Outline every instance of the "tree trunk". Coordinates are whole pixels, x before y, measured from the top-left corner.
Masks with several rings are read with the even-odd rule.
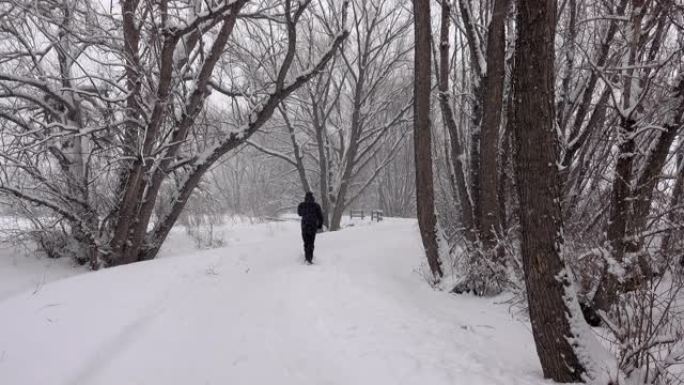
[[[684,221],[681,214],[683,210],[675,208],[681,203],[684,192],[684,154],[679,154],[677,158],[676,169],[679,173],[674,183],[672,194],[669,205],[670,210],[667,217],[669,223],[674,224],[679,224],[684,223]],[[670,255],[672,246],[673,235],[681,234],[681,227],[675,227],[666,231],[661,242],[661,254],[666,256]]]
[[[618,151],[613,182],[607,230],[607,239],[613,261],[622,264],[626,251],[633,252],[638,248],[635,237],[628,237],[634,218],[634,204],[635,192],[633,186],[634,174],[634,164],[637,147],[635,137],[637,123],[635,116],[641,91],[632,86],[637,84],[633,80],[637,75],[634,66],[637,62],[643,14],[641,0],[634,0],[630,20],[631,28],[628,36],[629,50],[626,69],[623,74],[622,105],[618,110],[621,116],[620,126],[617,133]],[[620,279],[613,273],[611,263],[605,263],[601,280],[593,301],[596,308],[606,311],[614,304],[620,293]],[[622,111],[632,111],[626,114]]]
[[[618,153],[612,190],[607,232],[607,239],[609,243],[611,256],[617,262],[623,261],[626,246],[625,237],[627,233],[628,220],[631,216],[632,206],[631,196],[632,174],[632,167],[634,159],[634,153],[636,146],[633,135],[635,122],[624,118],[618,133]],[[601,282],[598,288],[594,301],[595,306],[601,310],[607,310],[617,296],[618,282],[617,277],[609,272],[610,265],[606,264]]]
[[[310,192],[311,190],[308,180],[302,154],[301,155],[300,147],[296,139],[295,131],[295,127],[291,123],[288,116],[283,103],[279,108],[279,111],[287,127],[291,143],[293,147],[293,155],[296,167],[302,188],[305,193]]]
[[[449,46],[450,6],[449,1],[442,1],[441,8],[441,21],[439,50],[440,54],[439,63],[439,102],[444,123],[449,133],[450,141],[450,159],[453,170],[454,182],[458,200],[461,208],[460,216],[464,230],[465,236],[468,241],[472,243],[475,241],[475,232],[473,220],[473,211],[471,198],[468,192],[467,183],[465,176],[465,170],[464,153],[459,136],[459,132],[450,103],[449,74],[449,63],[450,59]]]
[[[509,87],[506,104],[506,120],[503,135],[502,133],[501,144],[500,159],[498,167],[498,196],[499,224],[503,232],[506,232],[509,227],[507,204],[508,186],[512,187],[513,185],[510,175],[512,170],[510,169],[511,149],[511,136],[513,120],[514,106],[513,89]]]
[[[414,84],[414,150],[416,177],[416,196],[418,223],[429,266],[436,282],[443,276],[439,254],[437,239],[437,227],[434,203],[434,193],[432,163],[430,108],[431,76],[431,43],[430,0],[413,0],[415,41],[414,66],[415,75]]]
[[[463,21],[463,27],[470,53],[470,62],[472,70],[471,81],[472,79],[473,94],[471,98],[472,109],[471,114],[471,129],[469,155],[470,160],[469,171],[469,181],[473,210],[473,222],[475,230],[480,228],[479,220],[480,206],[480,162],[481,158],[480,149],[482,114],[483,88],[483,80],[486,69],[484,59],[483,46],[478,32],[475,23],[471,8],[472,0],[459,0],[459,7]]]
[[[532,331],[544,376],[559,382],[581,382],[585,370],[573,346],[573,332],[569,317],[579,305],[573,295],[571,301],[566,300],[567,290],[571,289],[561,256],[562,234],[558,171],[557,165],[554,123],[554,47],[556,4],[554,0],[518,0],[517,29],[514,76],[514,93],[515,97],[514,130],[516,184],[520,203],[520,215],[522,238],[522,254]]]
[[[579,103],[574,114],[570,110],[563,119],[568,127],[560,127],[564,132],[570,129],[569,138],[569,148],[567,148],[563,157],[562,164],[565,170],[563,174],[569,172],[569,168],[572,163],[577,152],[584,144],[600,121],[605,111],[605,106],[609,96],[609,89],[607,86],[597,103],[593,103],[595,96],[595,90],[600,78],[598,71],[592,71],[586,84],[581,90],[582,96],[575,100],[574,103]],[[597,49],[597,57],[593,60],[597,69],[605,66],[608,60],[612,42],[618,30],[618,18],[610,20],[608,29],[600,45]],[[615,10],[614,14],[619,16],[623,15],[629,0],[619,0]],[[587,114],[592,111],[591,106],[595,105],[588,123],[584,124]],[[566,180],[564,174],[562,180]],[[572,25],[567,28],[572,29]],[[573,103],[572,99],[568,102]],[[570,116],[574,116],[572,120]]]
[[[312,110],[313,123],[316,134],[316,138],[319,161],[319,179],[320,197],[325,227],[330,229],[330,224],[329,219],[330,215],[329,211],[330,209],[328,171],[328,158],[326,150],[327,135],[325,132],[325,128],[319,117],[318,104],[312,94]]]
[[[497,167],[499,132],[503,103],[503,94],[505,71],[505,23],[508,0],[495,0],[493,12],[488,31],[486,54],[487,66],[484,82],[483,101],[483,111],[480,142],[480,170],[478,174],[479,197],[478,228],[480,239],[485,251],[490,250],[496,245],[496,238],[495,234],[499,228],[497,190]]]
[[[357,161],[357,154],[359,147],[359,139],[363,129],[361,120],[362,96],[365,85],[365,67],[361,64],[359,70],[358,80],[356,81],[351,120],[351,131],[349,143],[345,153],[344,160],[342,165],[343,169],[336,196],[330,224],[330,230],[335,231],[341,229],[341,219],[344,211],[349,201],[347,201],[347,193],[352,181],[354,169]]]
[[[646,222],[651,209],[654,191],[660,179],[670,153],[670,149],[675,141],[677,135],[681,130],[684,119],[684,74],[680,74],[673,84],[672,91],[672,99],[679,100],[679,104],[673,109],[673,118],[663,124],[664,131],[661,131],[655,144],[651,149],[648,154],[641,170],[636,184],[633,227],[635,232],[642,231],[646,225]]]

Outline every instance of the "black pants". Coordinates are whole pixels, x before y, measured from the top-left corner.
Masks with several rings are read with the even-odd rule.
[[[302,228],[302,236],[304,244],[305,258],[307,262],[312,262],[313,257],[314,245],[316,234],[316,229]]]

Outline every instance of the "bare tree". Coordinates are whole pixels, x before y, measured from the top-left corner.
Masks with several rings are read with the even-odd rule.
[[[452,91],[449,86],[453,59],[449,49],[450,42],[449,29],[452,17],[451,7],[448,1],[442,1],[442,11],[440,35],[440,58],[438,72],[442,120],[449,134],[451,145],[449,166],[456,200],[461,211],[458,216],[462,222],[466,253],[469,257],[466,263],[471,266],[464,274],[455,291],[469,291],[481,294],[495,294],[503,289],[502,283],[505,279],[503,254],[494,250],[503,234],[501,215],[505,217],[503,190],[499,188],[499,179],[505,180],[504,168],[499,166],[500,150],[500,142],[507,146],[502,126],[504,101],[510,98],[510,91],[504,96],[506,77],[506,25],[509,1],[505,0],[486,3],[459,0],[460,24],[453,42],[461,35],[468,50],[453,53],[455,57],[461,56],[464,65],[468,64],[471,71],[462,75],[463,88],[462,93],[469,96],[456,114],[451,97]],[[466,144],[470,145],[467,158],[464,149]],[[479,18],[474,10],[479,5]],[[481,32],[482,28],[487,30],[485,36]],[[483,28],[480,23],[487,25]]]
[[[276,4],[263,3],[248,5],[246,1],[184,2],[126,0],[114,14],[89,3],[56,2],[52,8],[47,2],[35,16],[29,13],[31,7],[19,6],[11,10],[2,32],[8,42],[2,56],[3,105],[2,112],[4,145],[1,152],[4,165],[0,191],[15,198],[47,209],[54,214],[43,219],[65,221],[65,237],[75,241],[80,258],[89,260],[93,266],[125,264],[154,257],[201,179],[220,158],[243,143],[269,119],[279,104],[323,69],[347,35],[344,31],[333,34],[328,49],[298,75],[291,72],[297,45],[298,24],[311,1],[295,3],[285,0]],[[267,83],[255,89],[237,73],[232,77],[213,78],[224,51],[240,44],[235,35],[246,42],[277,37],[270,45],[281,63],[270,75],[248,81]],[[236,128],[211,133],[211,139],[198,134],[196,123],[212,91],[245,99],[239,106],[245,116],[235,115]],[[153,216],[159,194],[172,174],[178,182],[165,211]],[[264,24],[269,24],[272,33],[262,34]],[[270,68],[261,65],[262,73]]]
[[[415,206],[416,202],[415,195],[415,179],[413,163],[414,163],[412,150],[413,144],[411,140],[407,140],[399,150],[397,155],[383,170],[379,177],[377,184],[377,196],[378,202],[377,207],[383,210],[384,214],[389,217],[415,217]]]
[[[350,38],[331,66],[287,103],[288,114],[281,116],[290,138],[288,148],[275,148],[274,144],[258,146],[266,153],[276,156],[297,168],[302,186],[307,191],[317,184],[320,192],[326,225],[332,230],[340,229],[342,215],[374,183],[381,172],[394,158],[405,141],[409,127],[408,112],[411,106],[409,89],[405,79],[408,69],[411,46],[409,36],[411,21],[402,1],[385,0],[381,1],[355,0],[350,3]],[[334,2],[329,2],[326,7],[315,13],[315,20],[310,25],[319,25],[326,31],[333,32],[342,21]],[[313,33],[301,56],[310,56],[318,43]],[[317,177],[309,179],[312,170],[318,172]],[[299,144],[295,137],[307,145]]]
[[[481,14],[489,15],[489,19],[486,37],[481,35],[474,11],[473,1],[459,0],[459,8],[470,56],[470,62],[473,73],[472,78],[473,86],[470,150],[470,175],[469,182],[473,203],[473,222],[474,228],[470,231],[476,231],[485,253],[496,245],[496,234],[500,229],[498,217],[498,171],[499,132],[501,123],[504,97],[505,61],[505,29],[509,0],[501,0],[481,5]],[[448,19],[443,16],[442,24],[448,23]],[[482,23],[487,23],[483,17]],[[445,80],[445,74],[440,77]]]
[[[411,47],[406,38],[406,33],[410,28],[410,21],[405,12],[398,12],[396,7],[402,5],[389,1],[373,1],[363,0],[353,4],[352,33],[355,43],[346,46],[341,52],[344,69],[345,84],[338,84],[338,92],[342,91],[341,87],[348,88],[350,92],[350,105],[345,107],[351,114],[339,116],[337,121],[331,123],[337,127],[337,170],[332,181],[332,203],[330,225],[331,230],[339,229],[343,212],[358,194],[359,189],[351,198],[347,196],[359,171],[369,162],[381,139],[387,138],[386,134],[391,130],[403,127],[405,133],[407,121],[405,117],[410,107],[406,97],[407,91],[400,77],[402,72],[406,73],[407,57]],[[403,139],[403,135],[389,145],[396,149]],[[364,188],[373,180],[367,180],[360,188]],[[381,164],[386,165],[395,151]],[[375,178],[381,169],[371,174]]]
[[[641,260],[641,272],[634,273],[634,267],[626,266],[626,270],[638,276],[632,278],[640,280],[651,275],[649,263],[640,253],[643,242],[640,235],[644,228],[650,210],[654,189],[664,166],[671,147],[681,126],[682,113],[684,112],[684,101],[675,106],[670,118],[662,125],[664,129],[653,141],[641,165],[637,164],[638,130],[643,120],[643,112],[642,102],[650,90],[653,78],[658,69],[643,67],[638,64],[642,59],[653,63],[660,51],[662,35],[668,31],[664,15],[669,13],[671,2],[662,2],[660,8],[655,6],[653,19],[650,24],[644,18],[649,8],[645,2],[633,1],[630,8],[630,32],[623,67],[619,69],[615,77],[621,77],[622,84],[616,84],[610,79],[604,80],[611,93],[612,102],[619,117],[619,124],[616,135],[618,152],[612,189],[607,229],[607,238],[612,259],[619,264],[624,262],[626,253],[630,253]],[[606,310],[616,301],[618,294],[624,290],[618,290],[618,281],[625,278],[617,276],[609,263],[605,263],[603,278],[598,288],[594,302],[599,309]],[[684,78],[680,76],[672,87],[672,95],[676,99],[684,83]],[[644,28],[653,28],[653,42],[647,50],[647,40],[643,38]]]

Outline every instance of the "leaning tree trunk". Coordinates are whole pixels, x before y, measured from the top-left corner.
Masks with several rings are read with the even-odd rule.
[[[515,164],[522,238],[522,254],[532,331],[544,376],[559,382],[581,382],[586,370],[573,346],[574,334],[569,317],[579,309],[576,298],[567,291],[572,289],[561,257],[562,237],[559,178],[556,162],[557,151],[554,136],[554,45],[556,0],[518,0],[516,52],[513,76],[515,101],[514,124]]]
[[[415,64],[414,97],[414,145],[415,155],[417,216],[422,240],[430,268],[435,279],[437,282],[443,275],[439,255],[437,239],[437,227],[434,204],[434,193],[432,163],[430,108],[431,76],[431,43],[430,4],[429,0],[413,0],[414,13],[415,49],[414,60]]]

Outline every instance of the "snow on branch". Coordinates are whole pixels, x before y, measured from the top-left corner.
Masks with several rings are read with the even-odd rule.
[[[236,147],[245,141],[265,123],[272,114],[278,104],[284,99],[324,69],[342,43],[350,33],[346,29],[338,33],[334,39],[330,47],[314,66],[296,76],[292,82],[279,88],[264,98],[263,102],[257,104],[249,115],[249,122],[240,129],[230,133],[217,143],[206,150],[201,154],[195,158],[194,164],[199,167],[204,163],[208,161],[214,162],[218,157]]]
[[[34,79],[18,76],[16,76],[4,73],[0,73],[0,80],[8,81],[31,86],[40,90],[47,94],[66,106],[71,110],[75,109],[74,108],[73,104],[68,100],[50,88],[48,84]]]
[[[246,140],[246,144],[258,150],[259,151],[271,156],[281,159],[294,166],[297,166],[297,163],[286,154],[275,150],[264,147],[253,141],[248,139]]]
[[[3,184],[0,184],[0,191],[19,199],[40,206],[47,208],[67,219],[73,223],[91,240],[94,245],[99,245],[97,237],[88,230],[88,227],[84,220],[76,215],[73,211],[67,208],[32,195],[26,192],[21,191]]]
[[[471,61],[479,78],[484,78],[487,70],[487,66],[484,54],[484,49],[483,44],[477,31],[478,30],[470,8],[470,3],[465,0],[459,0],[459,7],[461,11],[468,44],[471,51],[472,58]]]
[[[219,6],[209,9],[198,15],[183,28],[179,28],[171,26],[168,29],[172,39],[176,40],[180,39],[183,35],[193,32],[198,29],[206,29],[210,26],[213,25],[236,10],[232,8],[236,8],[238,9],[242,7],[246,1],[244,0],[227,0]],[[210,25],[204,25],[204,23],[208,23]]]

